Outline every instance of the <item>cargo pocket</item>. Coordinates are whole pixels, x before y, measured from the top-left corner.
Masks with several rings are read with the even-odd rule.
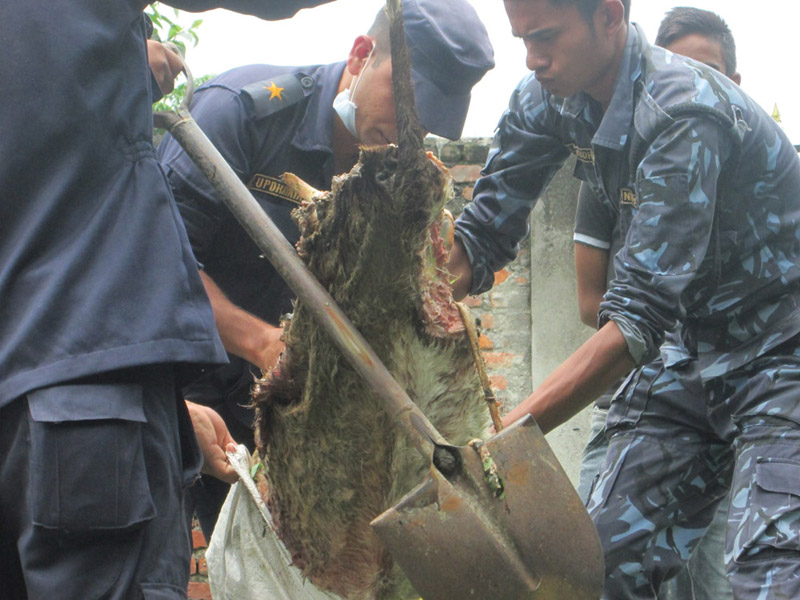
[[[776,552],[800,552],[800,463],[795,461],[768,459],[760,459],[756,465],[755,480],[750,491],[749,501],[734,551],[736,561],[741,562],[762,553],[765,560],[773,559]]]
[[[152,519],[155,515],[143,454],[142,427],[145,422],[142,385],[133,384],[116,384],[88,383],[56,386],[30,392],[27,397],[30,414],[30,482],[33,522],[42,527],[72,532],[125,528]]]
[[[612,396],[606,424],[606,433],[610,434],[621,430],[632,429],[637,426],[646,408],[652,385],[661,372],[662,368],[654,368],[651,363],[635,369],[629,374]]]

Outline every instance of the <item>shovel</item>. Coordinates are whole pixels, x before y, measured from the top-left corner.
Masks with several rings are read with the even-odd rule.
[[[450,446],[394,379],[365,340],[317,280],[188,113],[192,93],[191,76],[187,69],[187,94],[183,105],[174,112],[155,113],[155,125],[169,131],[208,179],[218,194],[297,296],[305,304],[383,405],[391,419],[410,439],[431,467],[424,481],[398,503],[372,521],[373,528],[416,589],[426,600],[481,599],[538,599],[587,600],[599,598],[603,587],[604,568],[600,543],[587,512],[532,416],[526,417],[487,440],[464,447]]]

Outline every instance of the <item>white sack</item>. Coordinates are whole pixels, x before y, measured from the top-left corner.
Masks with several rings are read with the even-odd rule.
[[[230,462],[239,475],[240,481],[233,485],[223,505],[206,553],[211,594],[215,600],[342,600],[339,596],[323,591],[304,579],[299,569],[292,566],[290,554],[274,532],[271,515],[263,502],[251,477],[248,450],[241,444],[235,453],[229,453]]]

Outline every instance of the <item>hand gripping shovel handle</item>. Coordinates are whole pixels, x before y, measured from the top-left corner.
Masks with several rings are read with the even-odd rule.
[[[384,407],[391,418],[402,427],[425,459],[430,461],[437,446],[447,446],[446,441],[395,380],[363,337],[309,270],[232,169],[198,126],[184,106],[176,112],[159,112],[154,115],[155,125],[168,130],[207,178],[217,193],[289,286],[323,326],[353,367],[369,385],[374,394],[384,400]]]

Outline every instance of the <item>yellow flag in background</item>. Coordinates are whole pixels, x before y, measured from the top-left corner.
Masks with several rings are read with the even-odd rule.
[[[780,112],[778,108],[777,103],[775,103],[771,116],[777,123],[781,123],[781,119]]]

